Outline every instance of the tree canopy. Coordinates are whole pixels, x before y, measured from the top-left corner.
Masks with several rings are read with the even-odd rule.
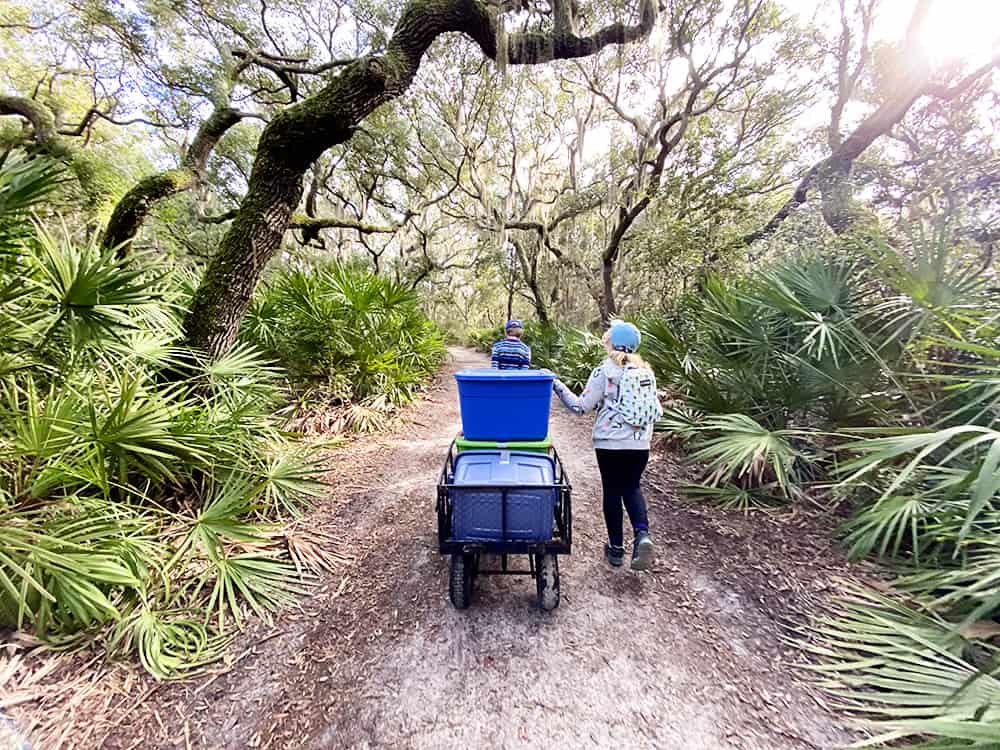
[[[995,68],[999,57],[931,59],[922,45],[935,11],[931,0],[919,0],[892,26],[880,0],[844,0],[832,8],[769,0],[671,0],[583,4],[576,2],[416,1],[404,3],[234,0],[175,3],[71,0],[46,4],[8,2],[0,19],[3,49],[0,137],[4,148],[47,152],[70,165],[90,209],[84,223],[124,256],[136,242],[189,257],[202,271],[185,328],[189,340],[217,357],[231,346],[256,285],[274,256],[364,258],[377,271],[425,292],[425,304],[457,325],[486,322],[515,309],[585,323],[657,304],[711,272],[751,262],[782,246],[783,237],[804,233],[817,239],[876,222],[887,228],[946,209],[961,225],[960,234],[989,253],[996,239]]]

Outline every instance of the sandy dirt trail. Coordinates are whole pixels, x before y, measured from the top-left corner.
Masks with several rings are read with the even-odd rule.
[[[396,432],[334,452],[330,498],[309,517],[309,525],[343,540],[337,550],[344,562],[298,609],[249,629],[232,648],[238,659],[227,672],[165,686],[133,708],[103,744],[114,748],[588,748],[623,747],[685,750],[834,748],[848,736],[796,680],[779,621],[824,595],[826,575],[837,559],[798,532],[677,504],[673,494],[673,459],[660,457],[647,474],[651,524],[659,555],[652,571],[611,570],[603,561],[598,471],[589,439],[591,419],[574,417],[556,403],[551,431],[574,488],[574,554],[561,559],[562,606],[550,614],[537,610],[531,579],[490,577],[480,582],[470,611],[454,611],[447,598],[448,561],[436,552],[434,488],[446,450],[460,425],[453,371],[487,363],[482,355],[454,348],[446,368]]]

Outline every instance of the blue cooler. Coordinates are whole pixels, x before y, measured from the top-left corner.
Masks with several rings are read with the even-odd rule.
[[[554,460],[548,455],[526,452],[468,450],[456,455],[451,495],[453,505],[452,533],[454,541],[546,541],[552,538],[556,497]],[[520,489],[518,485],[552,485],[552,488]],[[506,520],[502,515],[503,493],[500,486],[506,487]],[[463,485],[476,485],[475,489],[459,489]],[[498,485],[497,489],[489,489],[487,485]]]
[[[548,435],[550,405],[554,375],[535,370],[465,369],[456,373],[464,438],[473,441],[543,441]]]

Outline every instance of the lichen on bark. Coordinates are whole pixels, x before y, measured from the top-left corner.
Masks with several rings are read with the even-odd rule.
[[[102,246],[106,248],[117,248],[120,255],[126,254],[129,245],[154,204],[163,199],[186,189],[195,182],[196,176],[192,170],[181,168],[163,172],[142,179],[119,200],[112,213],[102,238]]]

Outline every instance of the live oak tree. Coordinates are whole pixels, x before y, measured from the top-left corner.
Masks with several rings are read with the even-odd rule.
[[[250,115],[235,109],[224,102],[215,107],[210,116],[200,126],[194,139],[183,155],[180,166],[142,179],[125,194],[116,205],[102,237],[102,246],[109,248],[117,248],[120,254],[127,253],[132,241],[154,204],[162,200],[196,185],[204,173],[209,155],[222,136],[232,127]]]
[[[248,118],[266,121],[275,112],[309,95],[326,74],[357,58],[379,33],[372,20],[346,2],[325,3],[323,14],[314,14],[311,3],[291,0],[274,9],[251,0],[190,4],[137,3],[135,11],[127,11],[106,0],[55,0],[50,8],[15,7],[0,19],[0,30],[16,36],[36,69],[21,76],[22,93],[2,96],[0,114],[16,116],[26,123],[20,142],[78,166],[80,151],[93,142],[95,133],[108,134],[110,127],[134,126],[150,133],[153,154],[165,147],[174,156],[177,165],[139,179],[117,201],[103,234],[103,244],[125,251],[158,202],[197,186],[203,195],[214,173],[209,161],[216,146],[233,126]],[[306,216],[295,222],[308,232],[319,226],[337,226],[337,217]],[[357,32],[354,44],[336,36],[349,15]],[[84,93],[67,105],[66,92],[85,80]],[[222,181],[211,185],[212,191],[227,192],[230,186]],[[361,222],[343,218],[345,225],[370,229]],[[310,62],[313,51],[327,59]],[[78,169],[82,184],[88,175],[85,169]],[[204,217],[209,222],[222,219],[218,214]]]
[[[439,74],[421,84],[417,103],[436,128],[420,129],[420,161],[426,170],[448,176],[454,186],[440,202],[439,213],[445,220],[467,227],[466,253],[477,269],[490,268],[506,291],[505,317],[512,317],[515,299],[527,301],[543,326],[551,321],[551,307],[557,302],[561,272],[572,273],[576,284],[591,286],[587,271],[571,251],[558,248],[557,229],[596,207],[603,197],[603,180],[598,180],[598,192],[574,179],[571,145],[580,126],[575,97],[554,93],[565,90],[564,70],[548,69],[542,74],[523,71],[509,75],[507,84],[503,74],[486,74],[461,60],[457,86],[453,74]],[[438,271],[456,267],[452,260],[434,265]]]
[[[794,57],[787,23],[770,5],[738,3],[730,5],[694,3],[674,5],[664,27],[666,43],[647,51],[634,48],[584,66],[559,68],[555,74],[513,81],[497,115],[474,97],[462,107],[464,85],[448,87],[435,80],[427,111],[460,109],[443,127],[461,155],[441,166],[447,159],[440,148],[426,150],[433,163],[464,175],[447,206],[451,217],[494,235],[504,250],[495,256],[509,299],[516,294],[529,299],[539,320],[547,320],[565,279],[595,302],[605,320],[618,311],[616,288],[633,275],[636,289],[654,286],[648,277],[617,272],[621,256],[648,243],[638,237],[662,231],[639,220],[647,210],[655,209],[656,222],[714,216],[723,219],[753,196],[773,192],[788,183],[782,173],[789,153],[774,142],[806,100],[802,84],[785,75],[780,85],[772,81],[773,53],[764,61],[752,57],[766,43],[777,44],[786,59]],[[600,155],[582,147],[609,130],[617,135]],[[696,62],[690,59],[695,44],[720,51]],[[539,154],[559,143],[565,151],[561,160]],[[657,138],[663,124],[675,129],[663,144]],[[669,77],[671,66],[679,63],[689,75]],[[579,312],[562,306],[560,317],[579,318]],[[478,120],[494,122],[496,132],[490,133]],[[546,91],[531,99],[531,91],[541,88]],[[486,98],[497,98],[490,86]]]
[[[998,96],[988,76],[983,77],[952,99],[926,97],[914,105],[902,120],[871,148],[855,165],[854,182],[867,193],[867,203],[892,226],[903,228],[918,223],[933,223],[946,216],[959,241],[981,245],[983,269],[990,265],[1000,233],[1000,160],[993,143],[1000,123],[1000,114],[995,105]]]
[[[173,246],[209,263],[186,325],[190,340],[215,355],[231,344],[250,293],[276,251],[368,260],[372,268],[428,293],[483,285],[485,276],[531,306],[535,317],[592,321],[652,303],[700,274],[750,256],[744,242],[769,233],[808,196],[816,196],[824,218],[839,232],[860,214],[854,195],[864,183],[867,206],[905,218],[946,208],[976,219],[961,231],[988,244],[997,234],[989,205],[997,184],[988,128],[973,118],[976,100],[989,93],[989,66],[970,71],[922,66],[911,44],[877,46],[870,31],[879,0],[846,0],[831,7],[839,28],[807,45],[776,1],[681,0],[665,3],[657,25],[651,5],[627,10],[633,25],[615,24],[609,8],[533,3],[417,2],[397,10],[385,3],[235,0],[170,4],[141,0],[117,18],[110,0],[53,0],[52,10],[0,16],[0,35],[18,40],[21,57],[45,63],[16,79],[4,70],[0,130],[9,141],[63,157],[93,184],[94,155],[107,171],[126,169],[112,192],[121,197],[114,211],[87,212],[91,229],[110,215],[102,240],[126,251],[134,238]],[[788,125],[825,79],[830,85],[830,117],[820,136],[824,153],[802,158],[804,137]],[[143,160],[106,158],[124,135],[145,140]],[[549,62],[543,74],[523,80],[506,66]],[[920,96],[906,105],[901,78],[920,82]],[[70,49],[76,68],[45,51]],[[802,178],[785,207],[776,197]],[[913,28],[926,16],[926,3],[917,2]],[[432,41],[453,30],[467,40]],[[817,78],[816,51],[829,65]],[[656,27],[647,45],[629,45]],[[552,145],[564,150],[538,157]]]
[[[742,240],[748,244],[772,234],[813,192],[818,192],[824,221],[836,233],[846,232],[859,217],[859,209],[854,199],[853,174],[855,165],[861,155],[879,139],[888,136],[904,119],[913,106],[927,97],[949,103],[971,91],[1000,64],[1000,50],[992,58],[973,70],[964,72],[951,65],[936,70],[920,50],[919,39],[927,22],[931,0],[916,0],[905,37],[895,50],[892,75],[881,87],[879,104],[846,133],[843,122],[846,105],[857,99],[865,75],[870,73],[872,53],[871,28],[880,0],[855,0],[851,6],[847,0],[839,0],[840,31],[827,52],[835,64],[833,95],[827,132],[828,155],[807,169],[790,197],[760,229],[746,235]]]
[[[506,34],[497,22],[515,10],[513,6],[492,7],[474,0],[411,0],[404,8],[383,53],[366,56],[345,65],[322,89],[275,114],[261,135],[246,196],[196,292],[185,325],[190,342],[215,358],[231,348],[255,287],[268,261],[280,246],[283,235],[302,196],[304,175],[325,150],[350,138],[360,123],[376,108],[400,95],[411,83],[429,46],[442,34],[459,31],[473,40],[485,56],[509,65],[539,64],[558,59],[586,57],[608,46],[636,41],[650,32],[657,12],[649,0],[642,0],[636,24],[610,23],[592,34],[580,37],[567,22],[573,13],[560,9],[549,29]]]
[[[0,159],[15,148],[46,154],[68,164],[70,174],[76,178],[73,188],[92,221],[105,219],[107,205],[122,184],[148,165],[149,157],[139,145],[139,129],[158,131],[178,123],[174,113],[165,108],[155,112],[138,111],[124,103],[133,84],[128,50],[111,39],[113,32],[86,7],[71,15],[59,3],[34,5],[12,1],[0,7]],[[128,37],[126,29],[115,27],[116,39]],[[125,157],[122,164],[111,165],[114,153]]]
[[[315,241],[323,230],[352,230],[378,267],[384,247],[367,246],[367,236],[393,233],[418,211],[403,205],[403,219],[387,224],[367,221],[367,205],[350,215],[341,210],[321,215],[328,166],[313,167],[327,150],[348,140],[372,111],[406,91],[432,41],[449,32],[464,32],[497,66],[535,64],[582,57],[643,38],[653,26],[657,9],[647,0],[641,0],[632,25],[610,20],[593,34],[581,34],[577,3],[489,4],[467,0],[460,2],[411,2],[404,7],[391,35],[383,33],[383,19],[349,3],[329,3],[321,15],[308,3],[293,1],[274,9],[248,1],[169,5],[144,3],[139,15],[116,14],[114,6],[100,0],[65,0],[66,9],[24,26],[31,34],[51,34],[57,48],[79,36],[86,47],[75,50],[79,59],[93,61],[94,100],[75,122],[66,125],[37,92],[2,100],[0,111],[30,123],[25,139],[56,155],[71,155],[74,146],[66,139],[81,135],[85,142],[95,123],[123,122],[120,111],[136,105],[122,89],[108,94],[101,77],[149,81],[159,100],[142,102],[140,119],[148,126],[175,124],[195,131],[189,142],[178,143],[178,166],[141,179],[120,199],[103,234],[104,244],[126,250],[154,206],[166,198],[205,182],[209,156],[227,131],[248,116],[266,120],[239,208],[203,219],[230,223],[219,249],[207,268],[185,325],[190,342],[216,357],[231,345],[258,278],[290,226],[299,229],[303,242]],[[354,191],[373,203],[379,194],[379,179],[367,163],[352,174]],[[426,259],[430,226],[412,226]],[[312,177],[303,213],[297,214],[306,174]],[[345,43],[340,29],[346,24],[355,30],[354,44]],[[69,74],[55,61],[49,82]],[[111,53],[117,61],[114,71],[101,68]],[[508,34],[503,24],[516,21],[522,30]],[[170,124],[146,113],[177,115]],[[438,267],[428,262],[414,279]],[[343,210],[345,200],[325,202]]]
[[[35,18],[21,14],[22,22],[6,23],[8,34],[29,31],[28,41],[11,36],[25,51],[32,50],[25,61],[7,61],[23,68],[9,83],[32,83],[21,93],[0,96],[0,115],[22,119],[21,145],[65,161],[76,175],[91,205],[103,199],[86,152],[95,142],[120,140],[120,131],[128,127],[141,129],[169,143],[168,132],[192,128],[194,137],[167,147],[179,155],[177,166],[139,179],[117,200],[102,235],[102,244],[127,253],[129,244],[157,202],[202,183],[212,151],[228,130],[247,117],[262,118],[260,114],[240,110],[229,101],[233,90],[246,75],[249,63],[230,58],[228,51],[216,50],[210,75],[164,62],[161,57],[184,59],[183,46],[164,47],[163,39],[151,36],[133,16],[115,14],[115,8],[99,0],[57,0],[48,8],[38,10]],[[107,164],[108,168],[123,171],[123,165]],[[197,38],[197,28],[183,28]]]
[[[103,233],[101,243],[105,248],[117,248],[120,254],[126,253],[132,240],[155,203],[194,186],[204,173],[211,151],[226,131],[249,115],[223,103],[203,122],[191,144],[186,149],[179,166],[142,179],[131,188],[116,204]],[[96,107],[90,108],[77,123],[63,124],[59,112],[34,99],[16,96],[0,96],[0,115],[19,116],[31,125],[25,139],[34,142],[37,150],[67,163],[77,176],[84,191],[94,193],[89,172],[77,153],[79,147],[74,140],[88,133],[95,120],[103,119],[114,124],[124,123]],[[100,196],[90,195],[94,200]]]
[[[603,235],[598,266],[600,289],[597,299],[603,323],[620,312],[616,283],[620,283],[618,267],[647,210],[661,200],[674,199],[686,212],[707,204],[720,184],[749,195],[774,189],[781,165],[760,158],[762,145],[779,132],[805,101],[805,86],[785,70],[779,82],[774,51],[780,49],[783,61],[794,59],[795,26],[770,2],[728,2],[680,4],[664,25],[660,51],[653,54],[629,53],[610,75],[595,65],[590,69],[581,65],[582,87],[610,111],[623,143],[616,155],[620,165],[611,175],[607,204],[612,210]],[[712,145],[704,136],[712,121],[727,123],[716,132],[725,135]],[[749,192],[746,182],[738,186],[738,175],[755,173]],[[636,101],[635,86],[649,95]]]

